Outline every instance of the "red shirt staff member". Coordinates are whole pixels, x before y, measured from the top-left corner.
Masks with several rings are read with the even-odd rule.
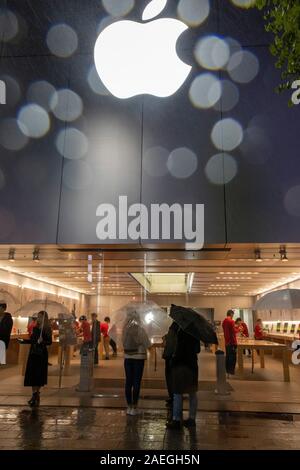
[[[264,336],[262,320],[260,319],[258,319],[255,326],[254,333],[255,340],[263,340]]]
[[[80,331],[82,335],[84,344],[88,344],[91,343],[92,339],[91,330],[89,322],[87,321],[87,317],[83,315],[79,319],[81,323],[80,327]]]
[[[105,359],[108,360],[109,360],[109,345],[110,341],[109,334],[109,328],[110,318],[105,316],[104,323],[101,323],[100,329],[103,336],[103,341],[105,353]]]
[[[233,320],[234,312],[233,310],[228,310],[227,316],[223,322],[222,325],[224,333],[226,352],[226,371],[228,375],[235,375],[236,358],[237,342],[235,325],[235,321]]]

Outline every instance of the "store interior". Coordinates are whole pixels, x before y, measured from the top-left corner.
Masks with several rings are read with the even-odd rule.
[[[240,317],[247,323],[251,339],[257,317],[262,319],[266,341],[280,345],[277,350],[265,351],[263,368],[259,354],[252,360],[244,354],[243,369],[237,368],[236,376],[228,380],[230,395],[226,397],[215,397],[216,365],[215,348],[203,346],[199,359],[199,392],[202,396],[201,406],[211,407],[238,406],[242,403],[250,405],[256,402],[266,409],[271,406],[300,406],[299,389],[300,381],[299,366],[292,363],[292,343],[300,337],[300,310],[255,310],[255,302],[264,295],[275,290],[300,288],[300,244],[272,245],[239,244],[222,246],[207,246],[197,253],[179,249],[166,250],[162,245],[153,250],[133,247],[108,249],[104,247],[65,246],[4,245],[0,246],[0,299],[7,301],[7,310],[13,315],[14,325],[7,357],[7,365],[0,368],[0,400],[22,402],[26,393],[22,385],[26,352],[24,346],[19,344],[18,338],[26,338],[28,334],[27,328],[33,313],[45,308],[54,324],[60,314],[91,317],[91,313],[96,312],[100,321],[109,315],[118,349],[118,356],[105,361],[102,343],[99,347],[100,363],[93,370],[93,393],[88,395],[76,392],[79,380],[81,355],[78,346],[72,346],[61,368],[61,347],[58,327],[53,329],[53,344],[50,350],[50,359],[48,393],[50,401],[58,397],[62,400],[92,399],[95,403],[104,398],[111,400],[115,397],[112,406],[122,406],[124,378],[121,334],[127,307],[143,306],[142,319],[155,347],[150,351],[143,382],[143,394],[146,406],[151,406],[153,398],[157,407],[162,406],[166,393],[164,379],[164,362],[162,358],[161,338],[166,332],[171,321],[168,316],[172,304],[194,308],[214,324],[219,338],[219,347],[223,349],[221,324],[228,309],[235,309],[235,318]],[[288,381],[282,371],[283,346],[288,358],[289,374]]]

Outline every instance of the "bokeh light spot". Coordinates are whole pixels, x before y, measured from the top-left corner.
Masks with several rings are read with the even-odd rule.
[[[190,88],[189,95],[190,100],[195,107],[204,109],[212,107],[220,100],[222,90],[220,82],[218,78],[213,75],[209,73],[205,73],[200,75],[194,79],[192,83]]]
[[[216,123],[212,131],[211,137],[214,144],[218,149],[226,151],[230,151],[234,149],[240,145],[243,139],[243,130],[240,124],[235,120],[231,118],[227,118],[221,120]]]
[[[197,156],[190,149],[183,147],[185,148],[179,148],[172,151],[168,158],[167,167],[172,176],[180,179],[183,178],[188,178],[197,170],[198,164]]]
[[[135,5],[135,1],[133,0],[102,0],[102,3],[104,8],[107,12],[108,14],[113,16],[114,17],[120,17],[125,16],[133,9]]]
[[[63,24],[54,25],[49,31],[47,35],[47,43],[48,47],[52,54],[59,57],[64,58],[70,57],[76,52],[78,45],[78,40],[77,33],[69,26],[63,23]]]
[[[201,25],[208,17],[210,12],[210,4],[209,0],[180,0],[178,6],[177,12],[179,18],[189,26],[194,27]]]
[[[205,173],[207,177],[210,182],[217,185],[221,185],[228,184],[236,176],[238,169],[237,164],[235,160],[231,155],[225,153],[217,154],[210,158],[205,168]]]
[[[89,73],[88,74],[88,83],[90,87],[93,92],[99,95],[105,96],[110,94],[109,92],[102,82],[97,71],[95,66],[93,65],[90,69]]]
[[[50,103],[51,108],[55,116],[60,120],[70,122],[74,121],[79,118],[82,113],[83,109],[83,105],[82,100],[79,95],[71,90],[67,89],[61,89],[53,94]]]
[[[24,135],[28,137],[35,138],[40,138],[46,135],[50,128],[50,119],[48,114],[41,106],[34,104],[30,104],[23,107],[20,111],[18,115],[18,124],[20,128]]]
[[[76,160],[81,158],[87,153],[88,149],[88,142],[86,136],[80,131],[74,128],[68,128],[70,129],[60,131],[57,137],[56,141],[56,145],[57,149],[61,155],[68,159],[72,159]]]
[[[289,214],[295,217],[300,217],[300,184],[289,189],[285,196],[284,200],[284,204],[286,209]]]
[[[228,80],[222,80],[221,83],[221,96],[220,98],[214,107],[217,111],[227,112],[231,110],[238,104],[239,100],[239,91],[236,85],[232,82]]]
[[[18,151],[25,147],[29,140],[27,136],[22,133],[18,125],[17,120],[10,118],[9,119],[5,119],[0,122],[0,144],[5,148],[12,151]]]
[[[239,7],[242,8],[246,8],[246,9],[251,7],[255,5],[256,1],[257,0],[231,0],[234,5]]]
[[[55,95],[56,91],[55,87],[47,81],[41,80],[42,81],[37,81],[31,84],[28,89],[27,94],[27,101],[37,104],[49,112],[51,108],[50,104],[51,98]]]
[[[259,71],[259,62],[256,56],[252,53],[248,51],[242,51],[242,50],[234,53],[231,57],[227,66],[227,70],[232,80],[238,83],[248,83],[252,81],[257,75]]]
[[[4,8],[0,8],[0,42],[2,41],[4,42],[8,42],[14,39],[17,35],[19,31],[19,25],[18,20],[16,16],[13,12],[8,9]]]
[[[224,68],[228,62],[230,57],[230,49],[226,42],[222,39],[216,36],[209,36],[199,40],[196,45],[194,53],[196,59],[199,64],[204,68],[211,70],[218,70]]]

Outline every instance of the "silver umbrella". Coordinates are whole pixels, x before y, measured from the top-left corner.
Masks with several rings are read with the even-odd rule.
[[[281,290],[274,291],[265,295],[258,300],[254,306],[254,310],[273,310],[271,309],[280,310],[285,310],[300,309],[300,289],[283,289]]]

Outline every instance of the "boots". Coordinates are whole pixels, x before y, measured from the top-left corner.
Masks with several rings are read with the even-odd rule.
[[[32,395],[31,399],[28,402],[29,406],[34,407],[39,405],[40,403],[40,393],[38,392],[34,392]]]

